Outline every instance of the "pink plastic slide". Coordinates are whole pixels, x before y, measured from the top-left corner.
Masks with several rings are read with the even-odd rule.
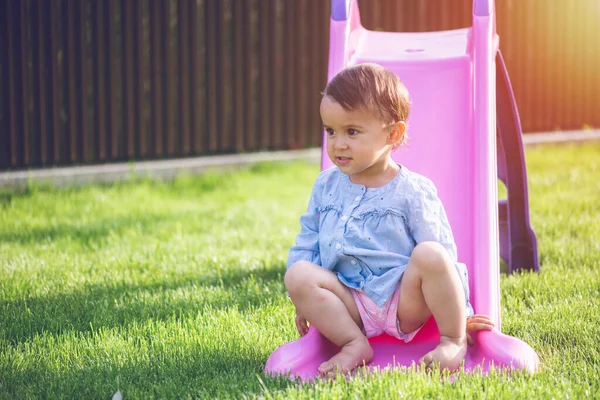
[[[361,27],[357,0],[333,0],[330,33],[329,79],[346,66],[367,62],[377,63],[396,73],[406,85],[412,97],[412,109],[408,123],[409,145],[399,150],[394,157],[397,162],[431,179],[437,187],[439,195],[445,206],[458,248],[458,258],[469,267],[471,302],[477,314],[487,314],[495,323],[497,329],[474,334],[475,346],[469,348],[465,361],[465,371],[480,370],[485,373],[491,366],[523,369],[533,373],[539,365],[538,355],[527,343],[500,333],[499,255],[496,138],[495,56],[498,49],[493,0],[473,1],[473,27],[457,30],[421,33],[401,33],[370,31]],[[318,375],[317,367],[340,350],[312,327],[306,336],[277,348],[266,362],[265,372],[269,374],[289,374],[293,378],[309,380]],[[432,318],[408,345],[386,335],[370,339],[375,356],[367,367],[410,366],[438,344],[440,335]],[[322,169],[333,165],[323,151]]]

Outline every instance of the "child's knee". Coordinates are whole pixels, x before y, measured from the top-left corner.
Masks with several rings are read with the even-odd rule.
[[[296,292],[305,288],[310,285],[312,281],[314,276],[311,272],[313,268],[312,264],[306,261],[298,261],[291,266],[286,272],[284,278],[284,283],[287,290],[289,293]]]
[[[410,260],[413,263],[419,266],[419,271],[425,273],[436,273],[445,271],[453,267],[453,265],[446,249],[440,244],[436,242],[429,241],[427,242],[422,242],[415,247],[411,255]]]

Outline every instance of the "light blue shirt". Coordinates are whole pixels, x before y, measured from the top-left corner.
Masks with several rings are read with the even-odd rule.
[[[392,296],[406,268],[410,255],[417,244],[426,241],[435,241],[444,246],[455,265],[461,279],[466,299],[467,316],[473,315],[473,310],[469,302],[469,292],[467,268],[465,264],[457,262],[456,247],[446,214],[433,183],[428,179],[402,166],[397,175],[383,187],[367,188],[362,185],[352,183],[348,176],[335,167],[321,172],[315,182],[307,210],[300,218],[301,230],[296,239],[296,245],[289,250],[288,267],[300,260],[305,260],[321,266],[336,273],[341,282],[350,288],[361,290],[380,307]]]

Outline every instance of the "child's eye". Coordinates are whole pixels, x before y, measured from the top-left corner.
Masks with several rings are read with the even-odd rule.
[[[347,133],[348,133],[349,136],[354,136],[358,134],[359,132],[355,129],[348,129]]]
[[[325,128],[325,130],[327,134],[327,135],[331,137],[335,135],[335,131],[333,129],[329,128]]]

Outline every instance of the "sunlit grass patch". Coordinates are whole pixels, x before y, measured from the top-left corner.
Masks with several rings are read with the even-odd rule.
[[[178,177],[173,183],[144,180],[60,190],[33,185],[26,190],[0,192],[0,398],[110,398],[118,389],[125,398],[280,398],[305,399],[472,398],[477,399],[600,398],[600,316],[600,144],[569,146],[541,146],[527,150],[531,219],[538,238],[542,273],[524,273],[501,277],[502,331],[531,343],[543,362],[537,375],[493,373],[488,376],[460,375],[452,381],[410,369],[388,370],[355,378],[300,384],[263,375],[264,362],[275,348],[298,337],[293,324],[293,307],[286,295],[283,282],[287,252],[299,227],[297,218],[304,210],[319,166],[308,164],[262,164],[244,171]]]

